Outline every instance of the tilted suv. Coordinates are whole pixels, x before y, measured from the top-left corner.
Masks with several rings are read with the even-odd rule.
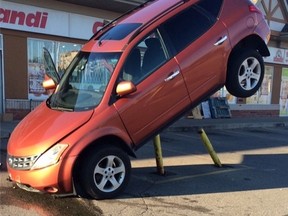
[[[264,66],[262,56],[269,56],[267,45],[270,35],[270,31],[261,13],[249,0],[151,0],[113,21],[98,32],[86,43],[60,79],[47,52],[43,55],[46,61],[46,71],[50,78],[43,83],[46,88],[55,90],[53,94],[19,123],[9,139],[7,163],[10,179],[26,190],[58,194],[69,193],[84,193],[96,199],[112,198],[120,193],[128,183],[131,169],[129,156],[135,156],[135,151],[148,140],[217,90],[225,85],[229,92],[238,97],[247,97],[253,95],[261,85],[264,74]]]

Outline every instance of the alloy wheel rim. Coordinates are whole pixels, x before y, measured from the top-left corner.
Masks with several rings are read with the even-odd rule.
[[[240,86],[245,90],[249,90],[247,91],[254,89],[255,87],[259,82],[261,78],[261,65],[259,61],[255,58],[254,57],[250,57],[250,58],[245,59],[241,65],[238,72],[238,79]]]
[[[113,155],[109,155],[101,159],[94,169],[93,178],[94,176],[94,182],[98,189],[102,191],[103,192],[112,192],[119,188],[123,182],[125,177],[125,166],[122,160],[118,157]]]

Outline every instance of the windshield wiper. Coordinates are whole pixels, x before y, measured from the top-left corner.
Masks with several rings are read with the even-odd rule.
[[[64,111],[72,112],[75,110],[72,108],[68,108],[60,106],[53,105],[55,106],[51,105],[54,103],[51,104],[51,97],[47,100],[46,101],[46,105],[51,109],[55,110]]]
[[[54,107],[55,106],[50,106],[51,109],[55,110],[64,111],[73,112],[74,110],[75,109],[69,108],[56,106]]]

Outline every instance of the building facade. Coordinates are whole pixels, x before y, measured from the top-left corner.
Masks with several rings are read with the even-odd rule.
[[[288,0],[255,0],[254,2],[263,13],[271,30],[271,38],[268,44],[271,56],[264,58],[265,66],[265,74],[262,86],[258,92],[254,96],[245,99],[239,98],[229,97],[230,101],[229,101],[232,113],[232,115],[237,116],[288,116],[288,23],[288,11],[287,13],[288,4]]]
[[[121,11],[114,12],[108,9],[104,10],[100,5],[85,5],[85,1],[75,0],[73,5],[67,0],[60,1],[50,0],[25,0],[6,0],[0,2],[0,81],[1,85],[0,90],[0,115],[9,114],[14,119],[21,119],[41,102],[47,98],[49,93],[43,89],[42,84],[45,74],[42,55],[44,46],[51,53],[59,72],[63,72],[82,45],[100,28],[107,22],[115,18],[121,14]],[[254,1],[263,12],[272,31],[271,39],[268,45],[272,56],[265,58],[265,75],[263,84],[259,91],[253,96],[249,98],[236,98],[228,94],[224,88],[220,90],[214,96],[227,97],[231,108],[232,116],[256,115],[259,116],[288,116],[288,38],[287,34],[288,30],[287,0],[264,0],[260,1]],[[137,1],[132,1],[134,6],[144,1],[141,0]]]
[[[0,72],[1,76],[0,101],[0,113],[13,113],[13,119],[21,119],[36,106],[48,97],[48,92],[43,89],[42,84],[45,74],[43,62],[43,47],[49,50],[55,62],[59,72],[63,72],[84,43],[100,28],[108,21],[120,15],[114,12],[88,8],[55,1],[31,1],[1,1],[0,8],[0,24],[1,28],[0,35]]]

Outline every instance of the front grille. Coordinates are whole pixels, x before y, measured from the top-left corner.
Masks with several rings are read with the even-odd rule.
[[[27,170],[31,169],[31,168],[36,160],[37,160],[38,156],[33,156],[21,157],[17,157],[9,155],[8,154],[7,161],[9,166],[14,169],[19,170]]]

